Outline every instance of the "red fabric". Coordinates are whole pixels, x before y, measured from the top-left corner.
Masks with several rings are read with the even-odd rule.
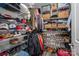
[[[16,27],[17,30],[22,30],[22,26],[19,25],[17,26]]]
[[[5,38],[1,36],[0,35],[0,40],[3,40]]]
[[[3,51],[5,52],[0,53],[0,56],[8,56],[8,52],[7,51]]]
[[[25,24],[26,22],[25,18],[24,20],[23,18],[21,22]]]
[[[26,29],[27,31],[31,30],[29,26],[27,26]]]
[[[57,55],[60,56],[71,56],[71,55],[70,51],[62,49],[60,49],[57,51]]]
[[[44,46],[42,36],[40,35],[38,35],[39,42],[41,47],[41,50],[44,50]]]

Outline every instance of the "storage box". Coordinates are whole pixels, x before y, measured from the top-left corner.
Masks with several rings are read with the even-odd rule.
[[[57,6],[58,4],[57,3],[53,3],[51,7],[52,12],[53,11],[57,10]]]
[[[52,28],[52,25],[50,24],[46,24],[44,25],[46,29],[48,28]]]
[[[57,28],[57,24],[56,23],[52,23],[52,29],[56,29]]]
[[[70,38],[65,36],[64,38],[64,42],[69,43],[70,42]]]
[[[63,28],[67,28],[66,24],[58,24],[58,28],[63,29]]]
[[[67,18],[69,15],[69,10],[61,10],[63,11],[59,11],[58,14],[58,18]]]
[[[51,16],[51,14],[49,13],[47,14],[43,14],[42,16],[43,20],[48,20]]]

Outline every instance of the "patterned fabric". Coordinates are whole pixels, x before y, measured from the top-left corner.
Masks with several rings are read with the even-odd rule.
[[[42,52],[44,50],[44,46],[42,37],[39,33],[38,36],[38,37],[41,48]]]

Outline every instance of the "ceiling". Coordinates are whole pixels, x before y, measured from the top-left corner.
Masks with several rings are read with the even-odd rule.
[[[41,8],[41,6],[47,5],[51,3],[23,3],[29,8]]]

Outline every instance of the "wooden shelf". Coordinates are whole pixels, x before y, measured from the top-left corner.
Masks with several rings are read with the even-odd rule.
[[[68,20],[68,18],[51,18],[47,20],[42,20],[45,22],[54,23],[58,22],[53,20]]]
[[[68,29],[66,28],[44,28],[47,30],[62,30],[66,31]]]
[[[61,20],[59,19],[63,20],[67,20],[68,18],[69,17],[65,18],[49,18],[52,20]]]

